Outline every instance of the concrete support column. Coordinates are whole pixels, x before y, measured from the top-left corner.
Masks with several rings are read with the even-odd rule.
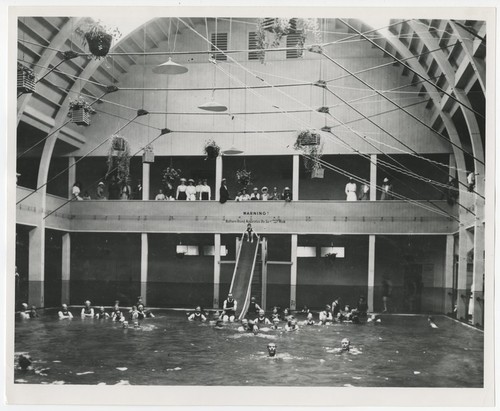
[[[377,199],[377,155],[373,153],[370,157],[370,201],[376,201]]]
[[[62,263],[61,261],[62,270],[61,281],[62,279],[61,290],[61,303],[70,304],[70,278],[71,256],[71,238],[70,233],[65,233],[62,237]]]
[[[454,252],[454,242],[455,240],[454,235],[450,234],[446,236],[445,262],[444,283],[444,293],[443,300],[444,302],[443,313],[453,312],[455,301],[454,297],[453,284],[453,278],[455,261]]]
[[[300,155],[294,153],[293,158],[292,179],[292,200],[295,201],[299,200],[299,171],[300,159]]]
[[[147,305],[147,290],[148,268],[148,233],[141,233],[141,295],[144,304]],[[144,185],[143,188],[144,191]]]
[[[460,227],[459,232],[458,272],[457,275],[457,319],[467,321],[469,299],[470,301],[469,290],[467,288],[467,254],[471,246],[470,234],[468,232],[464,227]]]
[[[44,307],[44,274],[45,252],[45,224],[43,218],[39,225],[31,230],[29,233],[29,265],[28,280],[29,284],[28,289],[28,300],[30,305],[35,305],[38,307]]]
[[[68,158],[68,167],[70,167],[68,170],[68,199],[72,199],[72,189],[73,185],[76,181],[76,173],[75,156],[74,158],[73,156]]]
[[[375,276],[375,243],[376,235],[369,235],[369,239],[368,262],[368,282],[367,299],[367,303],[370,311],[374,312],[374,298]]]
[[[452,152],[449,156],[449,166],[448,171],[450,179],[451,178],[456,178],[457,173],[456,172],[456,165],[455,156]]]
[[[214,234],[214,265],[213,270],[214,268],[213,292],[213,308],[218,309],[219,307],[219,300],[220,278],[220,267],[221,255],[220,251],[221,247],[221,234]]]
[[[484,261],[485,239],[484,224],[479,223],[475,225],[474,240],[474,249],[473,272],[473,277],[471,290],[472,294],[472,298],[469,303],[472,304],[472,323],[475,325],[483,326],[484,322],[484,271],[485,273]]]
[[[261,256],[262,262],[261,291],[261,307],[266,311],[267,297],[267,239],[263,237],[261,240]]]
[[[143,161],[142,166],[142,200],[150,200],[150,163],[144,163]],[[142,295],[140,295],[144,298],[146,296]]]
[[[218,201],[220,200],[220,194],[219,190],[221,185],[221,183],[223,176],[223,160],[221,155],[219,155],[216,159],[215,180],[215,200]]]
[[[297,234],[291,234],[291,269],[290,276],[290,310],[296,310],[296,297],[297,275],[297,250],[298,238]]]

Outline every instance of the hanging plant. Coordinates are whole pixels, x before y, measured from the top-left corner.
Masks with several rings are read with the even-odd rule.
[[[298,132],[297,139],[294,145],[295,150],[296,149],[300,149],[304,146],[316,146],[320,144],[321,140],[320,134],[312,130],[302,130]]]
[[[321,34],[318,19],[312,18],[261,18],[257,20],[256,39],[256,49],[259,50],[258,55],[260,61],[264,63],[265,54],[265,50],[271,48],[275,48],[279,46],[283,37],[290,34],[298,34],[297,48],[303,48],[306,40],[308,33],[312,33],[316,43],[321,43]]]
[[[17,67],[17,91],[20,93],[31,93],[35,92],[36,77],[33,69],[30,68],[18,62]]]
[[[181,170],[179,169],[175,169],[171,164],[170,166],[163,170],[162,173],[162,182],[165,187],[169,183],[173,185],[176,181],[180,179],[181,175]]]
[[[220,148],[214,140],[210,139],[205,142],[204,151],[206,155],[206,159],[215,159],[219,156],[220,150]]]
[[[85,101],[82,97],[77,98],[79,99],[74,100],[70,100],[69,107],[68,117],[71,117],[71,122],[78,125],[82,125],[86,126],[90,125],[90,115],[95,113],[95,111],[90,104]]]
[[[118,40],[122,35],[118,28],[109,28],[98,21],[97,22],[89,18],[84,20],[81,26],[76,29],[76,33],[82,37],[82,42],[83,46],[88,46],[90,53],[97,59],[106,56],[110,50],[113,39]]]
[[[142,162],[145,163],[154,163],[155,157],[154,152],[152,146],[148,144],[148,145],[144,147],[144,151],[142,157]]]
[[[245,167],[242,169],[240,169],[236,171],[236,179],[238,183],[239,184],[243,187],[245,187],[252,183],[252,175],[251,177],[252,172],[251,171],[247,171]]]
[[[107,161],[108,169],[106,175],[106,179],[114,175],[118,184],[124,184],[128,183],[130,172],[130,146],[127,140],[123,136],[117,135],[113,135],[111,141],[110,147],[108,151],[108,156]],[[119,150],[115,149],[118,147],[123,148]]]

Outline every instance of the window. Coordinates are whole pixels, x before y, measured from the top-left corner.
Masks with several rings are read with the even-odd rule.
[[[297,257],[316,257],[316,247],[310,247],[302,246],[298,246],[297,249]]]
[[[248,39],[248,49],[251,50],[257,50],[257,45],[258,47],[257,40],[257,33],[255,32],[249,32]],[[248,54],[248,60],[259,60],[259,56],[260,52],[258,51],[250,51]]]
[[[337,259],[338,258],[344,258],[345,256],[345,248],[343,247],[321,247],[321,257],[325,257],[328,253],[328,255],[335,254]]]
[[[221,52],[217,52],[218,50],[227,51],[228,49],[228,33],[211,33],[211,51],[215,51],[214,56],[217,61],[227,61],[227,56]]]
[[[302,46],[302,32],[295,32],[287,35],[286,42],[286,48],[287,46],[286,55],[287,59],[299,58],[303,56],[303,50],[298,48]]]

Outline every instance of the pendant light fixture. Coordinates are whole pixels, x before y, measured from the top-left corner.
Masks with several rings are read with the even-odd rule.
[[[242,154],[243,152],[243,151],[237,148],[233,145],[228,149],[221,152],[225,155],[233,155]]]
[[[156,66],[152,69],[153,73],[158,74],[176,75],[181,74],[188,72],[188,68],[184,66],[174,62],[170,56],[167,61],[163,63]],[[177,26],[174,38],[174,44],[172,52],[175,52],[176,39],[177,35],[178,27],[178,21]],[[170,38],[171,18],[170,21],[168,35],[168,46],[170,52]]]

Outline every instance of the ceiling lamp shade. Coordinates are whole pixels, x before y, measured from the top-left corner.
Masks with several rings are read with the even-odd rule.
[[[243,153],[243,152],[244,151],[240,150],[233,145],[232,147],[227,150],[223,150],[225,151],[221,152],[225,155],[235,155]]]
[[[153,73],[160,74],[174,75],[183,74],[187,72],[188,68],[172,61],[171,57],[169,57],[168,61],[157,66],[152,69]]]
[[[198,106],[199,110],[200,109],[208,111],[217,112],[222,112],[227,110],[226,106],[214,101],[211,101]]]

